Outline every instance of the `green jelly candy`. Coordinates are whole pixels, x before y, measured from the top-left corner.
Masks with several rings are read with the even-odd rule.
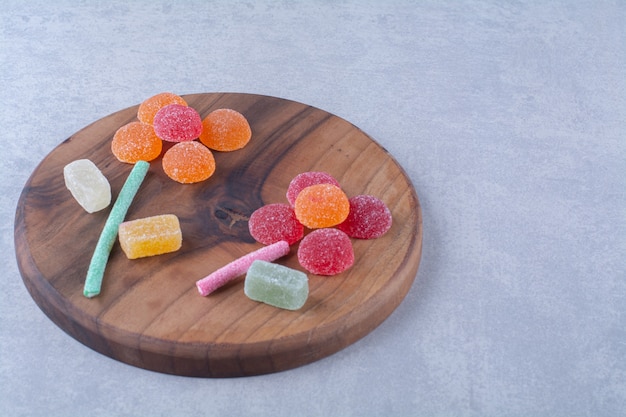
[[[256,260],[251,265],[247,272],[244,287],[244,292],[250,299],[262,302],[280,308],[291,310],[296,310],[302,307],[306,301],[309,292],[307,275],[302,272],[282,265],[260,260]]]

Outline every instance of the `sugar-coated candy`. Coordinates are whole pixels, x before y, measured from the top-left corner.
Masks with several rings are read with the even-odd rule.
[[[206,296],[217,289],[238,277],[245,274],[255,260],[262,260],[270,262],[288,254],[290,250],[289,244],[285,241],[280,241],[261,248],[237,259],[196,282],[196,286],[199,292],[202,296]]]
[[[91,298],[97,296],[100,292],[106,266],[112,248],[118,233],[119,225],[123,222],[129,207],[146,175],[150,165],[147,161],[138,161],[134,166],[126,180],[110,212],[98,241],[89,265],[83,291],[84,296]]]
[[[151,97],[143,101],[139,106],[137,116],[138,120],[144,123],[152,125],[156,113],[162,108],[171,104],[177,104],[187,106],[186,101],[181,97],[175,94],[168,92],[162,92]]]
[[[273,203],[262,206],[253,212],[249,219],[248,224],[251,236],[257,241],[263,244],[268,245],[281,240],[287,241],[290,245],[295,243],[303,237],[304,229],[303,225],[299,222],[292,207],[286,204],[278,203]]]
[[[162,254],[177,251],[182,245],[182,234],[179,221],[177,216],[172,214],[163,214],[124,222],[120,224],[118,231],[119,242],[121,247],[128,259],[134,259]]]
[[[284,309],[293,310],[298,310],[305,304],[309,293],[308,278],[306,274],[300,271],[281,265],[259,260],[254,261],[247,272],[244,285],[244,292],[246,296],[255,301],[259,301],[272,306]]]
[[[286,197],[291,206],[294,206],[298,194],[306,187],[319,184],[332,184],[338,187],[341,187],[339,183],[333,176],[328,173],[319,171],[311,171],[305,172],[299,174],[292,179],[287,189]]]
[[[135,121],[127,124],[118,129],[114,135],[111,145],[112,152],[119,161],[133,164],[140,160],[147,161],[151,161],[155,159],[160,155],[162,148],[162,143],[161,139],[157,137],[152,126],[142,122]]]
[[[65,184],[68,189],[79,205],[89,213],[92,213],[106,208],[111,203],[111,190],[109,182],[106,178],[93,162],[87,159],[79,159],[65,165],[63,171]]]
[[[294,206],[295,213],[298,220],[305,226],[309,228],[325,228],[334,226],[344,221],[348,216],[350,207],[348,198],[340,188],[332,184],[318,184],[304,188],[297,196]]]
[[[344,232],[334,228],[316,229],[303,238],[299,245],[297,255],[300,265],[309,272],[314,274],[327,276],[339,274],[351,267],[354,263],[355,258],[351,240]]]
[[[216,165],[215,160],[211,151],[207,147],[196,141],[189,141],[187,142],[181,142],[176,144],[166,151],[162,159],[162,167],[167,176],[176,181],[182,183],[194,183],[206,180],[214,173]]]
[[[390,228],[392,224],[392,216],[390,211],[383,201],[371,195],[357,195],[349,199],[350,207],[350,212],[345,221],[336,226],[352,238],[367,239],[377,238],[385,234]]]
[[[190,141],[199,137],[202,130],[202,120],[199,114],[194,108],[177,104],[170,104],[160,109],[156,114],[153,121],[154,130],[157,136],[162,139],[169,142],[177,142]]]
[[[245,116],[233,109],[220,109],[212,111],[202,122],[203,129],[200,135],[199,140],[211,149],[218,151],[234,151],[242,148],[250,141],[252,133],[250,126]]]

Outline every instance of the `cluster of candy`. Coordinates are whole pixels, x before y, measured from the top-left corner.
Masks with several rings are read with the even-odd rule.
[[[136,161],[109,214],[98,240],[88,268],[83,292],[86,297],[91,298],[100,293],[106,265],[115,240],[118,235],[121,248],[129,259],[133,259],[176,251],[182,246],[182,236],[178,219],[175,215],[169,214],[128,221],[124,221],[128,209],[146,175],[150,165],[147,161]],[[79,159],[64,166],[64,178],[66,186],[79,204],[89,213],[101,210],[109,206],[111,201],[111,192],[110,183],[93,162],[87,159]]]
[[[350,268],[355,261],[351,238],[372,239],[384,235],[392,225],[392,215],[382,200],[370,195],[357,195],[349,199],[335,178],[324,172],[305,172],[292,179],[286,193],[287,203],[267,204],[254,211],[249,220],[249,232],[254,239],[265,246],[228,264],[197,282],[196,287],[204,297],[239,276],[246,274],[244,292],[250,299],[285,309],[296,310],[303,306],[308,296],[308,278],[305,273],[272,262],[288,254],[291,245],[300,242],[297,252],[298,262],[309,273],[327,276],[339,274]],[[220,109],[212,112],[204,120],[180,97],[171,93],[162,93],[145,100],[139,107],[137,117],[139,121],[130,122],[116,131],[110,148],[118,160],[134,166],[116,200],[101,234],[92,258],[85,282],[84,295],[90,298],[99,294],[105,267],[115,239],[119,237],[120,246],[129,259],[158,255],[178,250],[182,245],[182,235],[178,218],[171,213],[124,222],[126,213],[153,160],[160,156],[164,142],[175,142],[162,157],[163,171],[176,182],[193,183],[208,179],[215,171],[215,161],[210,150],[231,151],[243,148],[251,138],[251,128],[242,114],[230,109]],[[72,162],[63,168],[66,186],[82,207],[90,213],[107,207],[111,200],[110,186],[106,178],[91,161],[85,159]],[[305,229],[311,230],[305,237]]]
[[[181,183],[196,183],[207,179],[215,172],[215,160],[210,149],[218,151],[232,151],[244,147],[251,138],[251,129],[244,116],[232,109],[220,109],[211,113],[203,120],[195,109],[189,107],[184,99],[176,94],[165,92],[149,98],[140,104],[137,114],[138,121],[133,121],[119,128],[114,135],[111,145],[112,154],[120,161],[134,166],[113,207],[102,231],[92,257],[85,282],[84,295],[90,298],[100,293],[104,272],[114,241],[118,237],[122,249],[129,259],[158,255],[178,250],[182,245],[182,235],[178,218],[171,213],[123,222],[127,210],[149,168],[149,162],[159,157],[163,149],[163,141],[175,143],[164,154],[162,160],[163,171],[172,179]],[[80,205],[89,213],[101,210],[108,206],[111,200],[110,184],[93,162],[85,159],[72,162],[64,167],[65,184]]]
[[[188,105],[183,98],[173,93],[163,92],[144,100],[138,108],[137,117],[138,121],[133,121],[119,128],[114,135],[111,146],[112,152],[119,161],[127,163],[135,163],[140,160],[151,161],[160,156],[163,149],[163,141],[175,144],[164,152],[162,160],[162,167],[167,176],[180,183],[194,183],[206,180],[215,173],[216,165],[212,150],[225,152],[241,149],[250,141],[252,133],[248,121],[241,113],[231,109],[219,109],[212,112],[203,120],[197,111]]]
[[[122,250],[129,259],[158,255],[178,250],[182,245],[182,235],[178,218],[173,214],[165,214],[124,222],[125,215],[149,168],[149,162],[159,157],[163,149],[163,141],[175,143],[164,154],[162,160],[163,171],[172,179],[181,183],[195,183],[209,178],[215,172],[215,160],[210,149],[218,151],[232,151],[243,148],[251,139],[251,129],[245,117],[233,109],[219,109],[212,112],[203,121],[195,109],[189,107],[183,98],[172,93],[164,92],[149,98],[140,104],[137,114],[138,121],[130,122],[117,130],[111,144],[112,153],[120,161],[134,166],[110,212],[91,259],[85,282],[84,295],[90,298],[100,293],[104,272],[114,241],[118,237]],[[66,186],[79,204],[89,213],[101,210],[109,206],[111,201],[111,188],[107,179],[91,160],[83,159],[71,162],[64,167],[64,178]]]
[[[392,216],[386,205],[379,199],[370,195],[359,195],[348,199],[336,179],[326,172],[305,172],[297,176],[291,181],[286,194],[288,203],[273,203],[262,206],[253,212],[249,220],[249,231],[253,238],[266,246],[234,261],[195,283],[201,295],[205,296],[245,273],[244,293],[251,299],[285,309],[296,310],[303,306],[308,296],[308,278],[305,273],[282,265],[271,263],[290,252],[290,246],[300,241],[297,254],[300,265],[308,272],[318,275],[336,275],[350,268],[355,261],[351,238],[370,239],[380,237],[388,231],[392,224]],[[305,227],[313,230],[304,237]]]
[[[128,221],[124,221],[128,209],[146,175],[150,165],[148,162],[139,160],[135,163],[118,196],[108,216],[91,259],[86,278],[83,292],[86,297],[91,298],[99,294],[101,289],[105,268],[116,237],[119,237],[120,246],[128,259],[158,255],[178,250],[182,245],[182,235],[178,218],[172,214],[166,214]],[[66,186],[79,204],[89,213],[101,210],[109,206],[111,201],[111,184],[93,162],[87,159],[78,159],[64,166],[64,178]]]
[[[259,242],[267,245],[283,239],[291,244],[300,241],[297,254],[301,266],[310,273],[329,276],[338,274],[350,268],[354,262],[354,252],[350,238],[363,239],[371,239],[380,237],[388,231],[392,224],[392,218],[389,208],[379,199],[370,195],[357,195],[349,199],[341,188],[338,181],[326,172],[306,172],[298,175],[291,181],[286,194],[288,203],[274,203],[263,206],[252,213],[249,220],[249,230],[252,237]],[[304,228],[314,229],[304,237]]]

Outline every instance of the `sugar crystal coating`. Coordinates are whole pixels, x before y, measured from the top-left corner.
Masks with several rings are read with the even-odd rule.
[[[141,122],[152,125],[156,113],[162,108],[171,104],[177,104],[187,106],[186,101],[181,97],[175,94],[168,92],[162,92],[151,97],[143,101],[140,105],[138,109],[137,117]]]
[[[182,246],[182,236],[179,221],[176,215],[170,214],[163,214],[124,222],[119,225],[118,233],[120,245],[128,259],[134,259],[158,255],[176,251]]]
[[[343,231],[349,236],[353,238],[364,239],[370,239],[377,238],[385,234],[390,228],[392,224],[392,216],[390,211],[383,201],[371,195],[357,195],[349,199],[350,207],[350,212],[345,221],[336,226],[338,229]]]
[[[281,265],[260,260],[256,260],[252,264],[247,272],[244,285],[244,292],[246,296],[253,300],[261,302],[276,307],[291,310],[299,310],[305,303],[309,295],[308,279],[307,275],[300,271]]]
[[[285,241],[280,241],[261,248],[235,260],[196,282],[196,286],[199,292],[202,296],[206,296],[217,289],[238,277],[246,273],[254,261],[258,260],[262,260],[270,262],[288,254],[290,250],[289,244]]]
[[[63,171],[65,184],[68,189],[79,205],[89,213],[92,213],[106,208],[111,203],[111,190],[109,182],[106,178],[93,162],[87,159],[80,159],[65,165]]]
[[[325,172],[311,171],[305,172],[299,174],[290,181],[286,195],[288,201],[293,207],[298,194],[305,188],[313,185],[322,184],[331,184],[340,187],[339,182],[331,175]]]
[[[287,204],[275,203],[265,205],[254,211],[250,217],[248,223],[250,234],[258,242],[268,245],[284,239],[291,245],[303,238],[304,228],[297,219],[294,210]]]
[[[165,141],[176,142],[190,141],[199,137],[202,130],[202,120],[199,114],[194,108],[177,104],[171,104],[162,108],[156,113],[153,123],[154,130],[157,136]]]
[[[144,123],[135,121],[127,124],[118,129],[114,135],[111,145],[112,152],[119,161],[133,164],[140,160],[148,161],[152,161],[160,155],[162,148],[162,140],[158,138],[151,125]]]
[[[240,113],[232,109],[219,109],[211,112],[202,122],[203,128],[199,140],[211,149],[219,151],[234,151],[242,148],[250,141],[252,133],[250,126],[246,118]]]
[[[298,195],[295,202],[294,207],[297,219],[305,226],[311,228],[325,228],[334,226],[342,222],[347,218],[350,208],[348,199],[344,192],[338,187],[332,184],[318,184],[304,188]]]
[[[179,142],[166,151],[162,159],[162,167],[167,176],[176,181],[182,183],[196,183],[207,179],[214,173],[216,165],[213,155],[209,149],[197,141],[189,141],[187,142]]]
[[[309,272],[315,274],[328,276],[338,274],[350,268],[354,263],[355,258],[351,240],[344,232],[334,228],[316,229],[303,238],[299,245],[297,255],[300,265]]]

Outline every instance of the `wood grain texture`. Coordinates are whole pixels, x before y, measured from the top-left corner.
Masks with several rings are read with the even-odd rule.
[[[88,215],[73,199],[64,185],[62,170],[67,163],[80,158],[90,158],[110,181],[114,199],[132,167],[116,160],[109,148],[115,130],[136,118],[137,105],[98,120],[61,143],[37,167],[24,187],[17,207],[15,223],[16,254],[22,278],[35,303],[65,332],[94,350],[125,363],[163,373],[203,377],[233,377],[277,372],[310,363],[340,350],[371,332],[400,304],[414,281],[420,261],[422,242],[421,214],[418,197],[405,172],[381,146],[352,124],[325,111],[303,104],[278,98],[250,94],[210,93],[185,96],[186,101],[204,117],[216,108],[233,108],[247,116],[254,136],[244,149],[227,153],[215,152],[217,171],[208,181],[190,185],[178,184],[166,177],[160,166],[160,158],[151,163],[151,168],[126,216],[128,220],[166,213],[176,214],[180,220],[184,243],[178,252],[129,261],[116,242],[108,262],[101,295],[89,300],[82,295],[83,284],[91,255],[110,209]],[[282,310],[250,300],[243,293],[243,277],[206,297],[199,296],[194,282],[235,259],[260,247],[248,233],[247,218],[254,210],[266,203],[286,202],[285,194],[290,180],[299,173],[312,170],[329,172],[340,182],[347,195],[372,194],[385,201],[393,214],[393,226],[385,236],[372,240],[353,240],[356,262],[350,270],[331,278],[309,275],[310,297],[299,311]],[[290,254],[278,263],[299,269],[295,244]]]

